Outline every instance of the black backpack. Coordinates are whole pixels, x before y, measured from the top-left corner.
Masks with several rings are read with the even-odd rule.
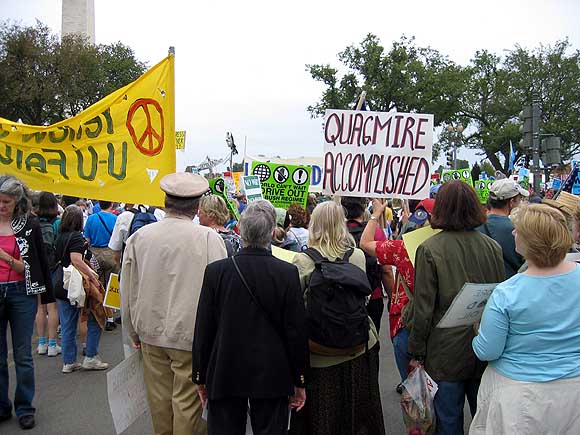
[[[46,251],[47,259],[50,270],[52,271],[55,269],[57,261],[56,260],[56,240],[57,240],[53,223],[45,219],[41,219],[39,223],[40,223],[41,231],[44,244]]]
[[[370,286],[373,291],[377,288],[382,287],[382,267],[378,262],[376,257],[368,254],[364,251],[366,263],[366,273]],[[356,247],[360,247],[360,240],[363,232],[366,226],[366,223],[362,224],[355,222],[359,225],[355,227],[349,227],[348,229],[350,233],[353,237],[356,243]]]
[[[327,347],[342,349],[352,348],[366,343],[369,338],[369,327],[368,314],[366,308],[367,297],[371,294],[372,290],[369,285],[365,272],[348,261],[354,250],[349,250],[342,259],[330,261],[313,248],[308,248],[303,252],[315,262],[315,268],[310,277],[306,306],[309,337],[312,341]]]
[[[137,206],[137,210],[133,209],[130,210],[134,215],[130,225],[128,234],[127,238],[129,237],[141,228],[147,225],[158,221],[154,214],[155,208],[151,207],[147,209],[143,206]]]

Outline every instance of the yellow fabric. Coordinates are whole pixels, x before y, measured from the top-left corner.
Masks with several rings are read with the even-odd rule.
[[[144,376],[155,435],[174,435],[186,434],[203,435],[207,434],[207,426],[205,421],[201,419],[202,411],[202,405],[198,395],[196,386],[192,381],[192,352],[154,346],[142,342],[142,349],[144,369]]]
[[[165,175],[175,171],[174,80],[174,55],[169,55],[166,59],[154,66],[137,80],[107,96],[76,116],[49,126],[37,126],[21,124],[0,118],[0,172],[16,176],[30,188],[95,199],[162,206],[164,201],[164,194],[159,188],[159,181]]]

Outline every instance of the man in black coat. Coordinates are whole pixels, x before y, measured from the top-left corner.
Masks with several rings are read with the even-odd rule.
[[[305,371],[309,363],[305,309],[300,286],[298,271],[295,266],[275,258],[268,249],[276,223],[275,209],[268,201],[260,200],[249,204],[240,221],[241,234],[245,248],[234,257],[209,264],[206,269],[197,313],[193,346],[193,380],[198,386],[198,392],[204,405],[208,402],[208,435],[245,433],[248,400],[253,430],[255,434],[287,434],[289,406],[301,410],[305,401]]]

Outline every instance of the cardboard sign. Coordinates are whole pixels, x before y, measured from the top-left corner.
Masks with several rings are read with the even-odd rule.
[[[261,186],[259,176],[243,176],[242,179],[246,197],[248,203],[252,202],[259,199],[263,199]]]
[[[184,150],[185,148],[185,141],[186,131],[176,131],[176,149],[180,150]]]
[[[324,130],[324,149],[323,194],[363,197],[421,199],[429,197],[433,140],[433,115],[392,112],[387,113],[363,111],[327,110],[325,115]]]
[[[286,209],[293,203],[297,203],[304,207],[307,205],[308,193],[308,188],[310,184],[311,168],[306,166],[300,166],[253,161],[252,166],[252,175],[258,176],[261,184],[263,198],[271,202],[276,207],[280,207]]]
[[[298,253],[280,248],[275,246],[271,246],[272,255],[275,257],[285,261],[289,263],[292,263],[294,258]]]
[[[481,284],[465,283],[463,287],[454,299],[446,313],[436,327],[439,328],[449,328],[461,326],[466,326],[474,324],[480,320],[487,301],[497,284]]]
[[[119,275],[115,273],[111,273],[109,279],[103,304],[106,307],[121,310],[121,301],[119,285]]]
[[[442,183],[446,183],[450,181],[458,180],[463,181],[473,187],[473,182],[470,168],[465,169],[451,170],[443,172],[442,179]]]
[[[481,180],[481,179],[474,183],[474,187],[479,199],[481,204],[487,204],[489,196],[489,187],[496,180],[485,179]]]
[[[174,115],[174,55],[169,55],[166,59],[154,66],[135,81],[110,94],[73,117],[48,126],[27,125],[0,118],[0,173],[14,175],[31,189],[49,191],[77,197],[163,206],[165,195],[158,185],[163,176],[175,172],[176,164]]]
[[[442,231],[439,229],[433,229],[429,226],[427,226],[410,232],[406,233],[402,236],[409,258],[414,268],[415,264],[415,260],[416,252],[418,248],[424,241],[437,234]]]
[[[219,196],[225,201],[229,211],[235,218],[235,219],[239,221],[240,217],[236,204],[232,201],[227,193],[227,188],[226,181],[220,177],[209,180],[209,183],[211,194]]]
[[[107,373],[107,390],[109,405],[115,428],[117,434],[121,434],[142,415],[149,412],[146,389],[144,378],[143,363],[142,353],[139,351],[131,354],[117,366]]]
[[[263,162],[299,166],[307,166],[311,167],[311,175],[309,189],[308,187],[309,192],[313,192],[318,193],[322,192],[322,167],[323,169],[322,157],[307,157],[309,156],[294,158],[284,158],[261,156],[253,157],[246,155],[244,157],[245,162],[244,167],[244,175],[251,175],[252,162],[255,160]]]

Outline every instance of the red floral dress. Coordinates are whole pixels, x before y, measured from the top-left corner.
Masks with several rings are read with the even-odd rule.
[[[394,265],[397,269],[395,280],[396,289],[395,287],[392,297],[389,312],[390,334],[392,339],[404,325],[402,319],[402,311],[409,301],[402,284],[399,280],[404,280],[412,294],[414,291],[414,268],[410,260],[403,241],[401,240],[389,240],[376,243],[376,256],[381,265]]]

